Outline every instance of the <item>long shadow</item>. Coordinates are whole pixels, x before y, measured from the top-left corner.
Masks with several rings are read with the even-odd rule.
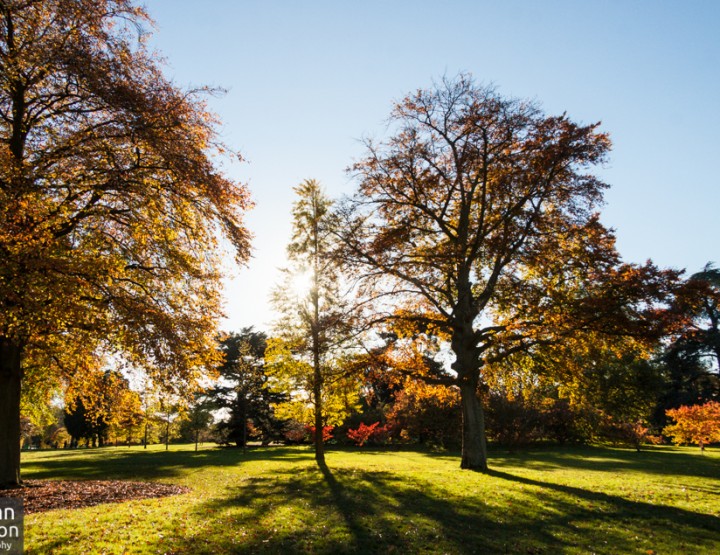
[[[167,544],[148,536],[147,552],[158,550],[190,555],[225,553],[281,553],[356,554],[420,552],[461,554],[594,552],[608,554],[638,552],[640,543],[655,534],[654,544],[644,543],[642,553],[652,548],[662,553],[663,541],[688,538],[681,552],[720,552],[720,519],[716,516],[639,501],[582,488],[557,484],[514,474],[508,469],[522,467],[529,455],[496,456],[495,471],[465,475],[461,483],[472,490],[459,493],[441,483],[443,476],[417,478],[406,473],[354,467],[339,469],[312,465],[312,451],[281,447],[250,450],[210,450],[198,452],[130,451],[108,450],[88,459],[86,451],[58,459],[31,461],[25,466],[38,466],[25,477],[98,477],[135,478],[172,477],[197,468],[235,466],[247,461],[308,461],[300,465],[292,464],[264,474],[237,475],[237,481],[196,502],[177,518],[193,522],[192,533],[182,531],[172,522],[157,522]],[[598,459],[602,469],[628,469],[635,464],[632,453],[592,449],[593,461],[580,460],[589,450],[572,453],[538,453],[539,464],[598,469]],[[652,452],[650,458],[636,464],[642,469],[665,454]],[[603,538],[604,545],[586,545],[588,536]],[[714,466],[701,465],[700,471],[687,471],[699,477]],[[449,458],[447,454],[427,452],[423,456]]]
[[[596,446],[579,446],[567,447],[549,446],[524,448],[511,451],[498,447],[491,448],[489,456],[491,466],[513,465],[540,471],[546,470],[571,469],[614,472],[639,471],[643,473],[670,476],[682,476],[704,478],[720,478],[720,459],[718,449],[714,449],[706,454],[677,450],[666,447],[646,447],[639,452],[633,449],[625,449]],[[429,457],[448,460],[459,460],[459,454],[428,451],[424,454]]]
[[[233,448],[208,449],[199,451],[146,451],[135,448],[125,451],[123,447],[46,452],[50,456],[23,461],[21,469],[25,479],[96,479],[101,478],[130,479],[137,478],[150,479],[173,478],[192,470],[213,466],[232,466],[253,460],[311,460],[312,451],[281,446],[249,448],[245,451]],[[535,470],[552,470],[569,468],[582,470],[619,472],[635,470],[650,474],[707,478],[720,478],[720,458],[713,454],[703,456],[699,453],[650,449],[639,452],[598,447],[580,447],[576,448],[523,450],[510,453],[497,448],[491,451],[492,465],[497,466],[513,465]],[[363,455],[370,459],[375,454],[384,456],[391,452],[402,458],[404,449],[364,449]],[[427,457],[450,461],[459,460],[455,453],[428,451],[422,453]],[[408,450],[415,453],[419,451],[415,448]]]
[[[403,553],[420,550],[429,553],[560,553],[567,552],[623,553],[638,552],[639,540],[656,533],[656,548],[663,547],[663,538],[687,538],[687,553],[720,550],[720,518],[677,508],[636,501],[580,488],[547,483],[496,470],[476,476],[478,483],[485,486],[485,497],[442,497],[435,485],[389,472],[309,467],[301,472],[284,476],[253,477],[228,492],[228,496],[205,503],[197,511],[197,516],[212,514],[216,517],[207,530],[210,540],[206,551],[199,550],[195,543],[179,537],[175,547],[178,553],[336,553],[340,554]],[[228,525],[257,530],[259,521],[264,532],[236,543]],[[527,503],[502,493],[510,482],[522,484]],[[316,517],[310,520],[282,521],[279,509]],[[602,530],[604,545],[587,545],[583,543],[590,530],[597,540],[597,529]],[[545,509],[543,514],[537,514],[538,498]]]
[[[691,547],[696,547],[713,545],[720,550],[720,517],[673,507],[636,501],[604,493],[566,485],[545,482],[492,469],[486,473],[492,477],[533,487],[539,490],[536,495],[563,514],[580,517],[583,522],[593,521],[599,523],[619,518],[630,520],[637,519],[663,526],[665,532],[675,532],[678,537],[687,536]],[[595,508],[603,512],[598,513]]]
[[[229,497],[208,502],[198,509],[197,516],[213,514],[217,520],[207,531],[208,545],[200,548],[194,539],[181,540],[174,548],[178,553],[296,553],[343,554],[404,553],[424,545],[426,553],[447,552],[463,554],[480,553],[503,553],[505,548],[501,540],[509,541],[511,533],[479,513],[480,503],[459,507],[447,500],[428,494],[426,484],[399,478],[390,473],[321,469],[310,468],[280,481],[275,477],[254,477],[232,491]],[[307,514],[316,514],[318,519],[282,525],[272,514],[280,507],[297,507]],[[265,534],[245,539],[241,545],[233,545],[234,538],[228,533],[228,523],[233,522],[237,531],[247,528],[257,528],[257,521],[266,522]],[[481,523],[488,531],[486,536],[475,536],[473,541],[467,541],[467,532]]]
[[[335,478],[330,469],[324,461],[317,464],[333,497],[334,504],[342,515],[345,521],[346,525],[353,537],[353,541],[357,546],[368,545],[372,540],[367,527],[363,526],[362,522],[360,517],[366,512],[366,507],[362,507],[360,503],[358,503],[348,494],[348,490]]]
[[[312,452],[279,446],[277,447],[249,448],[245,450],[233,448],[208,449],[196,452],[192,451],[149,451],[134,449],[126,451],[119,447],[48,452],[58,456],[23,461],[21,465],[22,479],[141,479],[148,480],[180,477],[190,471],[208,467],[229,467],[255,460],[279,460],[288,461],[312,459]]]

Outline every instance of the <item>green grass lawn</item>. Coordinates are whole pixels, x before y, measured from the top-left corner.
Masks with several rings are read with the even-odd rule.
[[[432,553],[541,553],[676,554],[720,553],[720,451],[662,447],[643,451],[603,448],[548,448],[516,453],[493,450],[489,475],[460,470],[458,455],[415,450],[331,449],[327,455],[329,471],[321,472],[307,447],[274,447],[243,450],[206,448],[194,453],[192,446],[171,446],[169,453],[160,448],[107,448],[92,450],[35,452],[23,453],[23,477],[30,479],[112,479],[155,480],[189,486],[193,492],[179,496],[33,514],[25,518],[25,545],[29,553],[221,554],[226,553],[396,553],[401,554]]]

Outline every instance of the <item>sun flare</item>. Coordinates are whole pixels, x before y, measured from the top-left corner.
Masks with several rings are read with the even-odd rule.
[[[308,271],[297,273],[291,276],[289,284],[289,288],[293,295],[299,298],[303,298],[308,296],[311,290],[313,281],[312,276],[312,272]]]

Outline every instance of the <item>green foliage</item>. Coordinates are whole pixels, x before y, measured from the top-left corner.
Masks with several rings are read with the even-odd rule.
[[[47,416],[39,423],[27,417],[21,417],[21,448],[38,447],[42,449],[47,448],[56,448],[70,445],[72,439],[64,425],[64,409],[56,404],[52,404],[47,407]]]
[[[663,366],[651,358],[651,352],[645,343],[630,337],[617,337],[593,332],[577,334],[561,343],[538,346],[487,368],[485,376],[488,384],[489,426],[492,437],[503,443],[521,445],[536,441],[581,442],[608,441],[638,445],[638,440],[632,431],[646,428],[664,388]],[[650,434],[640,434],[648,439]]]
[[[707,361],[708,367],[714,367],[715,371],[720,371],[720,269],[714,267],[712,263],[708,263],[703,270],[692,275],[683,283],[677,294],[673,309],[676,314],[680,319],[680,327],[677,333],[671,350],[686,358],[690,358]]]
[[[671,337],[672,341],[660,355],[659,360],[663,375],[663,388],[652,418],[653,424],[659,429],[668,424],[666,412],[670,409],[720,400],[720,372],[717,367],[720,361],[720,271],[709,263],[702,271],[694,274],[681,284],[670,312],[677,325]]]
[[[72,439],[73,446],[77,446],[81,439],[87,440],[85,444],[95,446],[104,444],[108,426],[107,422],[102,415],[90,415],[82,399],[78,399],[74,404],[74,406],[66,411],[64,421],[65,426]]]
[[[218,424],[219,440],[225,443],[234,443],[239,446],[244,446],[249,439],[260,440],[264,443],[279,439],[282,434],[282,422],[276,418],[271,405],[285,401],[286,394],[270,390],[265,365],[265,357],[267,338],[265,333],[256,331],[251,326],[222,339],[220,346],[223,356],[223,361],[219,368],[220,381],[206,393],[216,407],[229,411],[228,419]],[[250,438],[248,432],[248,426],[252,426],[254,437]]]
[[[213,431],[214,417],[212,412],[215,407],[213,403],[201,394],[196,394],[194,399],[190,404],[182,420],[179,425],[179,435],[182,441],[198,444],[210,440]]]
[[[574,407],[565,399],[546,397],[537,393],[528,396],[510,397],[502,392],[492,392],[487,395],[488,413],[488,436],[501,445],[514,448],[530,445],[535,442],[552,442],[560,444],[589,442],[597,438],[599,417],[598,412],[582,407]]]

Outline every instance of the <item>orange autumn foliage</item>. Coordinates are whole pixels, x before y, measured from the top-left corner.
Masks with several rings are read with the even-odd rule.
[[[697,444],[703,450],[708,443],[720,442],[720,402],[712,401],[702,405],[684,406],[666,411],[666,415],[674,420],[674,424],[665,427],[664,433],[672,437],[674,444]]]
[[[155,53],[148,48],[144,27],[151,23],[146,11],[128,0],[49,0],[41,2],[3,1],[0,30],[0,198],[0,423],[0,487],[19,483],[19,419],[21,391],[31,385],[47,391],[72,378],[77,367],[94,365],[102,350],[111,350],[152,373],[158,382],[177,385],[187,391],[198,381],[204,367],[215,367],[217,326],[221,313],[223,244],[242,263],[249,257],[249,234],[243,223],[244,211],[251,205],[247,188],[223,175],[216,164],[228,156],[217,135],[217,118],[208,111],[202,97],[209,89],[182,90],[164,76]],[[79,352],[81,361],[69,360],[69,352]]]

